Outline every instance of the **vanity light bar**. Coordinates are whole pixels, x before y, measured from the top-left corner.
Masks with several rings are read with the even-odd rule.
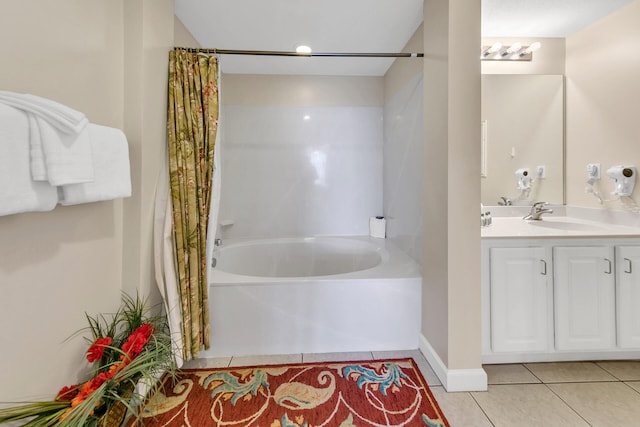
[[[495,43],[489,46],[486,45],[481,47],[481,60],[486,61],[531,61],[533,56],[532,53],[541,47],[541,42],[535,42],[527,46],[524,46],[520,43],[515,43],[511,45],[503,45],[500,43]]]

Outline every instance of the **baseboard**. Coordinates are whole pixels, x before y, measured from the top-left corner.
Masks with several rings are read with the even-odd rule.
[[[486,373],[482,368],[472,369],[448,369],[444,363],[423,334],[420,335],[419,349],[424,355],[447,392],[487,391],[487,377]]]

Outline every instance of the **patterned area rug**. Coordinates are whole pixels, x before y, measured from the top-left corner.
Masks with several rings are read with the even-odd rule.
[[[315,363],[216,369],[185,369],[179,371],[175,382],[169,378],[163,378],[164,388],[151,398],[143,409],[140,421],[130,420],[127,426],[191,426],[196,427],[217,426],[293,427],[412,426],[450,427],[414,361],[409,358],[358,362]]]

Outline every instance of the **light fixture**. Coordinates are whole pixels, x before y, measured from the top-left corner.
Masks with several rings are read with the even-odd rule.
[[[522,44],[518,42],[513,44],[504,50],[501,54],[503,58],[516,53],[521,50],[522,46]]]
[[[524,49],[519,53],[519,57],[522,57],[531,53],[537,50],[541,47],[541,43],[539,42],[534,42],[529,46]]]
[[[296,53],[303,55],[307,54],[305,55],[311,54],[312,50],[309,46],[304,45],[300,45],[296,47]]]
[[[498,42],[495,43],[486,49],[483,47],[482,55],[481,58],[485,58],[490,55],[494,53],[499,52],[502,47],[502,43]]]
[[[491,45],[486,45],[481,47],[481,60],[486,61],[532,61],[532,53],[541,47],[541,42],[534,42],[529,45],[524,46],[519,42],[504,46],[498,42]]]

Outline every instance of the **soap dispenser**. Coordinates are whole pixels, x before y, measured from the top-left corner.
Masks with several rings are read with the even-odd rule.
[[[611,167],[607,170],[607,174],[615,183],[615,190],[610,194],[620,196],[630,196],[633,192],[635,184],[637,171],[635,166],[623,166],[619,165]]]

